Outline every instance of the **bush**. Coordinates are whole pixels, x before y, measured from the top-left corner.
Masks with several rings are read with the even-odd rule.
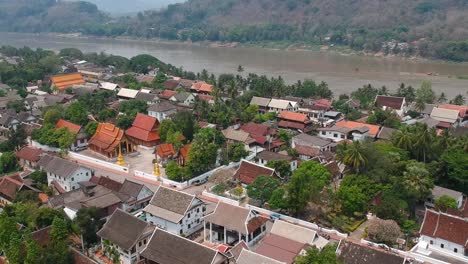
[[[212,192],[213,192],[218,195],[223,195],[226,190],[226,185],[222,183],[216,185],[212,188]]]

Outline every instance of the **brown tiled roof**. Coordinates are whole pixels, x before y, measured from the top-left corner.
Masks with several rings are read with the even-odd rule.
[[[89,141],[89,145],[94,145],[99,148],[100,148],[106,152],[110,152],[114,150],[116,146],[120,143],[124,135],[124,131],[112,124],[108,123],[99,123],[95,133]]]
[[[195,90],[197,92],[202,92],[211,93],[213,89],[213,85],[208,84],[205,82],[196,82],[192,84],[192,86],[191,90]]]
[[[315,157],[319,155],[320,155],[320,149],[313,147],[308,146],[296,145],[294,149],[298,152],[298,154],[310,157]]]
[[[35,162],[39,161],[43,152],[42,150],[28,146],[25,146],[16,152],[16,156],[17,158],[29,161]]]
[[[144,185],[125,179],[125,180],[120,189],[119,192],[134,198],[138,198],[138,196]]]
[[[1,178],[0,179],[0,195],[7,198],[11,201],[13,200],[18,190],[23,186],[23,182],[21,178],[18,174],[16,174],[9,176],[5,176]]]
[[[156,153],[157,153],[159,157],[163,158],[167,158],[175,155],[175,150],[173,145],[165,143],[166,144],[161,144],[156,147]]]
[[[256,216],[249,220],[249,221],[247,224],[247,229],[250,234],[259,228],[268,221],[268,219],[262,216]]]
[[[193,199],[196,199],[195,196],[182,192],[161,186],[160,186],[155,193],[148,206],[144,210],[156,216],[172,222],[178,223],[185,215],[186,211],[191,207]]]
[[[420,232],[423,236],[424,235],[435,238],[440,238],[460,245],[464,246],[468,245],[468,219],[463,218],[431,210],[426,210],[425,216]]]
[[[404,97],[397,97],[391,96],[377,95],[375,102],[375,105],[378,107],[386,107],[397,110],[401,109],[404,101]]]
[[[148,232],[148,228],[150,224],[132,215],[125,212],[118,208],[109,218],[102,228],[97,233],[98,236],[104,239],[108,240],[117,245],[125,250],[129,250],[135,245],[145,232]]]
[[[38,230],[31,233],[32,239],[36,241],[37,242],[39,246],[44,247],[48,245],[51,241],[49,234],[52,229],[52,226],[49,226]]]
[[[252,184],[258,176],[271,176],[275,175],[275,173],[274,169],[258,165],[254,163],[243,160],[242,160],[240,165],[234,176],[234,178],[239,180],[243,183],[248,184]]]
[[[305,123],[309,123],[311,122],[309,118],[306,114],[299,113],[287,111],[283,111],[279,114],[278,118],[282,119],[295,122]]]
[[[48,155],[46,155],[42,157],[38,163],[39,166],[43,168],[46,172],[50,172],[62,177],[68,178],[69,177],[77,170],[81,167],[78,163],[57,157]]]
[[[97,264],[99,263],[95,261],[85,255],[74,248],[72,247],[70,247],[73,258],[73,264]]]
[[[147,246],[140,255],[153,263],[164,264],[212,264],[216,258],[222,258],[216,250],[204,246],[195,242],[167,232],[160,229],[156,229]]]
[[[249,209],[242,207],[228,204],[223,202],[219,202],[214,212],[204,217],[205,221],[225,227],[231,230],[235,230],[236,231],[243,234],[247,234],[248,232],[246,223],[250,213]]]
[[[271,130],[268,126],[260,124],[257,124],[253,122],[250,122],[241,126],[241,130],[242,130],[252,135],[252,134],[255,135],[266,136],[270,134],[273,134]]]
[[[81,73],[69,73],[71,74],[67,74],[52,76],[51,78],[52,84],[58,88],[58,89],[62,91],[69,87],[73,86],[74,85],[80,85],[85,84],[85,81]]]
[[[287,128],[296,129],[305,130],[306,126],[305,124],[297,122],[282,120],[278,123],[278,127]]]
[[[155,118],[139,113],[138,113],[131,127],[125,131],[126,135],[147,142],[156,141],[160,139],[157,129],[159,125],[159,121]]]
[[[158,97],[164,99],[168,99],[175,95],[176,94],[178,93],[175,91],[167,90],[165,90],[159,94],[158,93]]]
[[[77,133],[81,130],[81,126],[65,120],[61,119],[59,119],[55,127],[56,128],[58,129],[59,128],[65,127],[72,132]]]
[[[261,151],[257,156],[257,158],[268,161],[277,161],[282,160],[289,161],[293,160],[293,158],[289,156],[281,154],[275,152],[265,151]]]
[[[294,263],[295,258],[298,256],[302,249],[306,248],[306,244],[300,243],[296,241],[273,234],[270,234],[260,242],[260,244],[255,252],[260,254],[285,263],[290,264]]]
[[[201,100],[208,102],[215,99],[214,98],[214,97],[210,95],[199,94],[197,97]]]
[[[180,154],[183,158],[183,159],[187,161],[188,159],[189,149],[190,151],[191,144],[188,144],[186,145],[182,148],[181,148],[179,152],[180,152]]]
[[[349,240],[342,240],[337,251],[337,255],[339,260],[347,264],[377,264],[375,263],[384,264],[400,264],[404,263],[405,258],[389,251],[385,251],[381,249],[361,244],[356,243]]]
[[[119,182],[114,180],[107,176],[102,176],[101,178],[100,176],[97,184],[107,188],[108,189],[115,191],[119,191],[121,189],[122,185],[123,184]]]
[[[164,82],[164,89],[170,90],[174,90],[179,86],[180,82],[180,80],[168,80]]]

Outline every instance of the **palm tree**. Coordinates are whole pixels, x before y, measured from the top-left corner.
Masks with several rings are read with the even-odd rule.
[[[415,148],[418,152],[418,156],[422,154],[423,158],[423,162],[426,162],[426,157],[429,150],[433,142],[434,136],[434,132],[428,129],[427,124],[422,124],[424,125],[419,126],[417,131],[415,135],[415,139],[414,146]]]
[[[345,152],[343,160],[345,164],[351,167],[357,171],[358,173],[367,166],[368,162],[368,160],[364,153],[364,149],[360,141],[353,141],[353,143],[349,145],[346,151]]]
[[[411,151],[413,147],[413,134],[409,131],[408,127],[403,127],[402,129],[393,134],[392,139],[393,144],[398,147],[407,151]]]
[[[415,110],[417,110],[420,114],[424,111],[425,107],[425,103],[422,99],[418,98],[417,98],[415,102]]]
[[[403,183],[404,188],[414,197],[419,200],[424,199],[430,192],[434,185],[430,177],[430,173],[426,169],[424,164],[419,162],[412,162],[407,165],[406,171],[404,172]]]

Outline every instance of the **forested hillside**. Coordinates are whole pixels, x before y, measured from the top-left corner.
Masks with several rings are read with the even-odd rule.
[[[58,2],[55,0],[0,0],[0,31],[31,32],[78,32],[85,31],[98,25],[100,28],[103,22],[107,21],[108,18],[102,13],[98,9],[95,5],[87,2]]]

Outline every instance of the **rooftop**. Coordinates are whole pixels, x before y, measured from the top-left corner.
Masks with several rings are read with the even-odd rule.
[[[57,87],[58,89],[62,91],[69,87],[70,87],[74,85],[84,84],[86,83],[81,73],[71,73],[67,74],[52,76],[51,79],[53,86]]]
[[[453,190],[435,185],[433,189],[432,188],[432,193],[433,199],[437,199],[444,195],[450,196],[456,200],[458,200],[458,198],[463,197],[463,193]]]
[[[66,128],[72,132],[77,133],[81,130],[81,126],[65,120],[60,118],[56,124],[55,128],[57,128],[57,129],[65,127]]]
[[[29,161],[35,162],[39,161],[43,152],[42,150],[32,147],[29,146],[25,146],[16,152],[16,156],[17,158]]]
[[[342,261],[347,264],[377,264],[375,263],[384,264],[403,264],[405,259],[405,258],[390,251],[386,251],[382,249],[377,248],[350,241],[351,240],[342,240],[339,245],[336,252],[337,252],[338,259]]]
[[[160,186],[156,191],[148,206],[143,210],[163,219],[170,221],[174,223],[178,223],[185,215],[186,211],[190,208],[195,198],[195,196],[179,191],[164,187]]]
[[[387,96],[381,95],[377,95],[375,101],[375,105],[378,107],[385,107],[397,110],[400,110],[403,106],[405,99],[404,97]]]
[[[298,135],[293,137],[292,139],[295,144],[298,144],[303,146],[318,147],[322,148],[332,144],[332,142],[316,136],[312,136],[304,133],[302,133]]]
[[[39,160],[38,165],[43,168],[46,172],[49,172],[62,177],[67,178],[73,175],[73,173],[77,171],[81,167],[78,163],[67,160],[58,157],[46,155]]]
[[[120,143],[124,135],[124,131],[114,125],[110,123],[99,123],[95,133],[89,141],[89,145],[94,145],[102,149],[107,152],[114,150],[116,146]]]
[[[121,88],[118,93],[117,96],[127,98],[134,99],[137,95],[140,92],[137,90],[125,88]]]
[[[258,176],[273,176],[275,175],[275,171],[274,169],[259,165],[249,161],[243,160],[242,160],[239,167],[234,176],[234,178],[239,180],[243,183],[248,184],[252,184]]]
[[[337,128],[338,127],[342,127],[350,129],[358,129],[362,127],[365,127],[369,129],[368,133],[373,136],[377,136],[378,133],[380,129],[380,126],[357,122],[351,121],[343,120],[336,123]]]
[[[443,239],[463,246],[466,246],[468,242],[468,220],[460,217],[444,213],[426,209],[424,220],[420,230],[420,234],[425,235],[431,237]]]
[[[435,107],[432,110],[430,117],[438,121],[447,122],[451,123],[452,124],[456,122],[459,116],[459,111],[457,110],[448,109]]]
[[[238,258],[236,263],[239,264],[251,264],[255,263],[264,264],[286,264],[286,262],[282,262],[262,255],[243,248]]]
[[[176,154],[175,151],[174,146],[171,144],[166,143],[156,146],[156,152],[159,157],[163,158],[167,158]]]
[[[310,121],[309,117],[305,114],[287,111],[282,111],[279,115],[278,117],[285,120],[297,122],[306,123],[310,122]]]
[[[269,104],[271,100],[270,98],[256,97],[254,96],[251,100],[250,105],[257,105],[263,107],[268,107]]]
[[[157,130],[159,123],[158,119],[139,113],[138,113],[131,127],[125,131],[125,134],[131,137],[136,138],[140,140],[148,142],[152,141],[156,141],[160,139],[159,134]]]

